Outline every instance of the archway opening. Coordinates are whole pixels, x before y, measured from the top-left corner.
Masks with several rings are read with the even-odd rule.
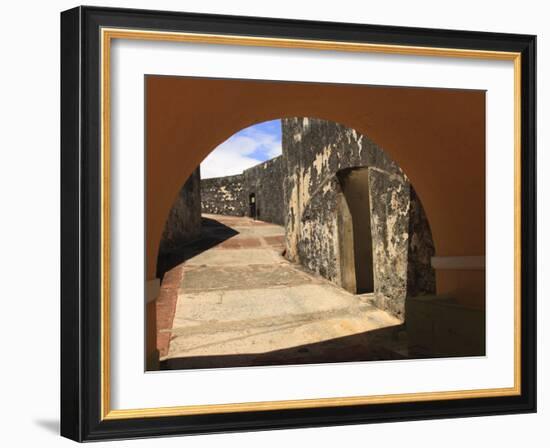
[[[430,227],[419,199],[405,174],[380,147],[363,135],[340,124],[320,119],[306,117],[273,120],[243,129],[222,143],[210,153],[183,186],[166,222],[159,253],[157,271],[160,278],[176,263],[165,259],[178,260],[172,253],[186,251],[182,261],[194,256],[202,249],[197,246],[201,225],[209,240],[206,250],[236,235],[237,231],[218,231],[231,228],[223,223],[213,226],[216,216],[243,216],[284,227],[284,254],[287,259],[355,294],[374,294],[377,306],[404,320],[404,300],[411,290],[416,295],[435,292],[435,277],[429,261],[434,251]]]
[[[244,349],[233,347],[234,338],[249,340],[248,350],[262,351],[262,363],[269,363],[284,350],[286,363],[342,361],[332,350],[328,355],[320,345],[344,337],[335,345],[345,352],[350,344],[361,349],[351,357],[356,360],[379,359],[367,342],[376,334],[383,334],[385,349],[393,353],[394,332],[404,331],[405,301],[412,282],[417,285],[415,294],[435,293],[435,277],[429,259],[434,250],[427,218],[406,175],[383,150],[366,136],[338,123],[315,118],[304,117],[279,119],[279,137],[246,128],[220,144],[196,169],[192,177],[199,182],[199,188],[190,188],[190,180],[183,186],[165,225],[164,235],[172,236],[185,227],[176,223],[198,212],[201,217],[198,234],[189,239],[183,232],[174,252],[182,256],[179,263],[171,263],[169,272],[178,278],[177,300],[186,306],[172,306],[172,311],[186,314],[170,320],[179,322],[175,342],[169,341],[163,354],[169,368],[244,365],[254,362],[253,358],[218,357],[217,353]],[[185,323],[205,320],[205,326],[212,326],[218,315],[223,325],[213,327],[209,349],[201,350],[203,341],[178,336],[196,331]],[[264,337],[261,328],[274,326],[277,337]],[[305,332],[287,330],[303,326],[312,328]],[[433,281],[416,282],[416,275]],[[159,277],[169,271],[159,268]],[[160,253],[158,267],[165,254]],[[164,333],[171,329],[159,328]]]

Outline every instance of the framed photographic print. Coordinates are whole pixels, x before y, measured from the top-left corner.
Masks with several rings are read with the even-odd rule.
[[[62,328],[61,433],[79,441],[531,412],[536,410],[535,36],[88,7],[80,7],[61,13]]]

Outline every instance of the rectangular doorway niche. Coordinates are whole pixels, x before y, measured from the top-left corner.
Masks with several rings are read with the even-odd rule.
[[[249,196],[249,217],[250,217],[255,220],[257,219],[257,207],[255,193],[250,193]]]
[[[342,287],[352,293],[357,294],[374,293],[373,246],[371,228],[371,211],[369,193],[369,171],[367,167],[341,170],[337,174],[342,193],[339,203],[338,224],[340,247],[340,261],[342,277]]]

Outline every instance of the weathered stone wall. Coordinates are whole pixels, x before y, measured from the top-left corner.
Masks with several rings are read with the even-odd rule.
[[[161,260],[167,254],[175,251],[199,236],[201,229],[201,209],[200,168],[197,168],[182,187],[173,205],[166,222],[163,233],[159,249],[159,261],[156,266],[162,265]]]
[[[434,275],[428,259],[433,253],[431,235],[424,213],[404,173],[381,149],[365,136],[336,123],[310,118],[291,118],[283,120],[283,154],[287,173],[284,191],[287,207],[286,230],[286,254],[291,261],[298,262],[307,268],[344,287],[346,283],[347,268],[343,262],[350,254],[343,253],[345,246],[342,241],[350,238],[345,221],[350,219],[337,174],[350,169],[367,167],[369,171],[369,189],[374,272],[374,295],[377,305],[403,318],[405,299],[409,291],[417,294],[434,293]]]
[[[373,257],[375,261],[374,277],[375,281],[375,305],[398,316],[402,316],[407,294],[408,264],[410,193],[411,189],[409,182],[400,174],[391,174],[375,168],[369,168],[370,173],[371,219],[373,246]]]
[[[255,196],[256,210],[256,219],[283,225],[285,216],[285,207],[283,190],[284,168],[282,157],[279,156],[248,169],[239,175],[201,180],[202,212],[234,216],[248,216],[250,211],[249,204],[249,196],[252,192]]]
[[[283,188],[283,181],[284,177],[282,156],[279,156],[244,171],[245,185],[245,200],[248,201],[250,193],[254,193],[256,202],[256,218],[259,220],[273,223],[283,225],[285,216],[285,206]]]
[[[434,270],[431,266],[431,258],[435,253],[435,249],[429,224],[421,203],[413,187],[410,186],[411,198],[409,218],[409,235],[408,254],[407,295],[412,297],[429,293],[435,293],[436,287]]]
[[[296,192],[288,198],[295,203],[288,211],[286,234],[287,244],[286,243],[287,257],[292,261],[301,263],[305,268],[322,276],[335,283],[343,286],[342,271],[339,265],[338,219],[343,215],[340,185],[336,177],[329,177],[321,187],[304,205],[303,210],[298,211],[296,204]]]
[[[240,175],[228,176],[216,178],[202,179],[200,186],[201,194],[202,212],[216,214],[234,216],[244,216],[248,214],[247,197],[245,189],[245,177],[241,173]]]

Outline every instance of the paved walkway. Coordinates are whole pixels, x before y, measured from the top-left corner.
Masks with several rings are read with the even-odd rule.
[[[309,363],[400,358],[393,342],[391,351],[386,348],[389,341],[395,341],[399,321],[387,313],[370,305],[367,297],[353,295],[321,278],[311,275],[283,258],[284,240],[284,227],[246,218],[211,215],[204,215],[203,234],[201,240],[194,244],[184,262],[167,273],[161,289],[161,298],[170,296],[171,300],[160,300],[159,316],[163,323],[159,329],[162,368],[171,369]]]

